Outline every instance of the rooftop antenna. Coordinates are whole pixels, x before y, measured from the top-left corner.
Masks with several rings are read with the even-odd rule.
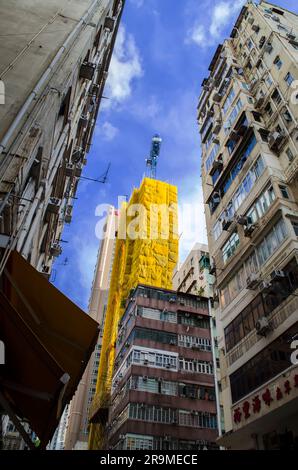
[[[160,152],[161,144],[162,140],[161,137],[157,134],[155,134],[152,139],[150,155],[150,157],[146,159],[147,172],[147,176],[153,179],[156,179],[156,171],[157,163]]]

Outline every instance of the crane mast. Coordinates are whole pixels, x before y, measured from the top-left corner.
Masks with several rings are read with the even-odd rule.
[[[157,134],[155,134],[152,139],[150,155],[150,157],[146,159],[147,172],[147,176],[153,179],[156,179],[156,171],[157,163],[160,152],[161,144],[162,140],[161,137]]]

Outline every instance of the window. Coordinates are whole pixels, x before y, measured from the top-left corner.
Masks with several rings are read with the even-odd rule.
[[[269,132],[268,130],[262,129],[260,128],[258,131],[262,140],[262,141],[267,142],[268,142]]]
[[[281,373],[281,372],[291,366],[290,354],[291,355],[290,343],[287,339],[294,335],[296,332],[295,325],[283,335],[273,342],[259,353],[230,375],[230,379],[232,396],[232,402],[234,403],[243,397]]]
[[[264,168],[264,164],[261,155],[249,170],[240,184],[238,188],[235,192],[232,198],[228,203],[226,207],[226,212],[228,217],[232,218],[234,214],[239,208],[245,199],[252,189],[255,181],[263,174]],[[222,225],[221,220],[223,216],[223,213],[221,213],[218,219],[213,228],[213,236],[216,241],[222,233]]]
[[[293,228],[294,231],[296,236],[298,237],[298,222],[296,221],[291,220],[293,221],[291,221]]]
[[[228,240],[226,244],[224,245],[222,249],[223,261],[226,262],[235,252],[240,242],[239,236],[237,232],[234,232]]]
[[[294,156],[292,150],[289,148],[287,148],[286,151],[287,156],[289,160],[289,162],[292,162],[294,160]]]
[[[240,98],[238,100],[230,115],[226,126],[224,126],[225,131],[226,135],[229,131],[230,133],[230,129],[235,121],[243,105]]]
[[[283,198],[288,199],[289,199],[289,194],[286,186],[280,185],[279,184],[280,191]]]
[[[182,370],[190,372],[195,372],[205,374],[213,374],[213,366],[211,362],[195,360],[196,359],[181,358],[180,356],[179,360],[179,364],[180,370]]]
[[[291,74],[292,73],[288,72],[285,77],[286,78],[284,78],[286,82],[289,85],[287,86],[291,86],[292,82],[293,84],[294,78]]]
[[[272,107],[270,103],[269,103],[265,106],[264,110],[266,114],[270,117],[271,116],[273,112]]]
[[[289,111],[290,110],[285,110],[283,113],[284,120],[286,121],[286,124],[288,124],[292,122],[293,120],[291,115]]]
[[[274,65],[278,68],[276,69],[281,69],[282,65],[282,62],[279,56],[275,56],[277,57],[275,58],[273,64],[274,62]]]
[[[207,171],[209,171],[216,156],[219,150],[219,145],[217,144],[216,143],[213,147],[211,152],[210,153],[210,154],[206,160],[206,162],[205,166]]]
[[[246,285],[246,281],[250,274],[258,272],[261,267],[273,253],[282,243],[286,239],[287,235],[286,227],[283,219],[280,219],[270,232],[247,259],[228,284],[220,290],[220,301],[223,309],[227,307],[238,294]],[[271,195],[270,198],[275,197]],[[269,187],[268,191],[270,191]]]
[[[275,89],[271,96],[276,105],[278,105],[280,102],[281,104],[282,98],[278,90],[276,89]]]
[[[271,74],[267,74],[265,77],[265,82],[269,88],[271,85],[272,85],[273,81],[270,75]]]
[[[229,93],[227,97],[223,106],[223,114],[226,114],[229,108],[232,103],[235,96],[235,92],[233,88],[232,88]]]
[[[234,180],[241,170],[244,163],[249,157],[251,154],[256,144],[256,138],[254,134],[253,134],[239,155],[237,161],[230,171],[230,173],[224,181],[221,190],[222,194],[225,194],[228,190]]]

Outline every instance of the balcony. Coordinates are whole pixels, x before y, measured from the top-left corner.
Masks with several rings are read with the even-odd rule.
[[[285,182],[288,184],[292,183],[294,180],[298,175],[298,156],[296,156],[285,171]]]
[[[298,289],[293,294],[288,297],[282,305],[277,307],[268,317],[270,323],[273,330],[277,328],[288,318],[294,313],[298,311]],[[240,342],[226,354],[226,358],[228,366],[230,366],[247,353],[256,343],[263,338],[257,332],[255,328]]]

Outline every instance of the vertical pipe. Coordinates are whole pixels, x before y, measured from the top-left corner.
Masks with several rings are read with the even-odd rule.
[[[208,306],[209,316],[210,326],[211,344],[212,352],[213,364],[214,374],[215,390],[216,404],[217,420],[218,436],[221,437],[222,435],[221,418],[221,414],[220,401],[218,383],[216,370],[217,372],[216,355],[215,344],[213,330],[213,318],[211,314],[212,309],[211,304],[211,299],[209,296],[208,301]]]

